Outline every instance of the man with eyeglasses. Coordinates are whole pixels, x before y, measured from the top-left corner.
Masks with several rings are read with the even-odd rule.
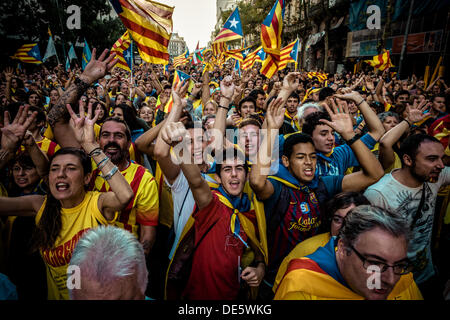
[[[374,300],[422,300],[422,296],[413,278],[409,262],[407,258],[407,251],[409,235],[409,226],[399,214],[387,212],[380,208],[367,205],[362,205],[355,208],[347,214],[338,237],[332,237],[328,243],[308,256],[291,260],[283,279],[278,288],[275,295],[275,300],[359,300],[363,299]]]

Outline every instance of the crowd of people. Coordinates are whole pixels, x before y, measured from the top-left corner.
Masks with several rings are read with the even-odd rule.
[[[357,73],[328,74],[327,79],[320,79],[305,71],[279,70],[270,80],[260,74],[258,66],[237,72],[230,61],[220,66],[211,62],[212,54],[205,54],[203,65],[162,66],[145,63],[133,66],[133,74],[115,67],[117,60],[105,50],[99,56],[95,49],[85,70],[76,67],[68,72],[60,65],[51,68],[45,65],[22,69],[4,68],[1,78],[0,225],[0,299],[134,299],[267,301],[289,299],[450,299],[450,265],[448,257],[450,216],[449,205],[450,164],[448,99],[450,90],[440,77],[425,87],[425,82],[416,76],[400,81],[389,71],[363,70]],[[177,69],[190,77],[186,80],[173,82]]]

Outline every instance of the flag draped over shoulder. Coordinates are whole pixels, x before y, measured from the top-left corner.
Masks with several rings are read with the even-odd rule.
[[[114,44],[111,49],[111,53],[114,52],[116,53],[116,56],[119,60],[115,66],[127,71],[131,73],[132,59],[131,44],[131,40],[128,31],[126,31]]]
[[[386,50],[384,50],[384,52],[378,55],[374,56],[373,56],[372,60],[365,60],[365,62],[369,64],[373,67],[381,71],[383,71],[386,69],[394,66],[391,61],[390,56],[390,51]]]
[[[154,1],[146,0],[109,0],[135,42],[141,57],[145,61],[149,63],[166,65],[169,61],[168,47],[172,32],[173,27],[172,20],[172,16],[174,8]]]
[[[261,25],[261,38],[262,46],[267,55],[266,59],[262,63],[262,67],[260,71],[263,74],[268,78],[272,77],[274,73],[278,70],[280,61],[281,36],[282,32],[283,20],[285,9],[285,5],[284,0],[277,0],[266,18]]]
[[[241,21],[238,9],[238,7],[237,6],[225,23],[222,29],[216,37],[214,41],[215,42],[223,42],[240,39],[243,38],[242,24]]]
[[[187,74],[178,70],[175,70],[173,82],[172,87],[174,87],[179,83],[190,78],[191,77]],[[167,103],[164,107],[164,111],[165,113],[169,113],[170,112],[173,105],[173,100],[172,95],[171,95]]]
[[[42,63],[42,61],[38,45],[37,43],[32,43],[34,44],[25,44],[20,47],[13,56],[10,57],[13,59],[17,59],[25,63],[40,64]]]
[[[84,42],[84,46],[82,56],[82,69],[84,70],[87,65],[91,59],[91,51],[86,40]]]
[[[296,63],[297,59],[299,40],[297,39],[285,47],[281,49],[280,53],[280,57],[279,70],[281,70],[285,68],[288,63],[292,62]]]

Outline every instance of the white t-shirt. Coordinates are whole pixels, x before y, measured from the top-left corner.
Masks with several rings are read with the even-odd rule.
[[[195,201],[187,180],[184,175],[181,169],[179,174],[171,186],[165,177],[164,177],[166,184],[171,188],[173,204],[174,214],[174,219],[173,224],[175,235],[174,242],[169,255],[169,259],[172,259],[174,253],[179,240],[185,226],[189,218],[193,211],[195,205]],[[207,181],[216,183],[211,177],[207,175],[202,173],[203,178]]]
[[[427,182],[426,184],[424,205],[417,219],[411,235],[408,251],[408,258],[418,267],[418,271],[414,272],[414,278],[416,282],[420,284],[434,275],[435,271],[432,263],[431,250],[431,240],[435,208],[438,191],[441,186],[450,184],[450,167],[445,167],[440,173],[438,181],[434,183]],[[411,188],[403,185],[392,176],[394,170],[390,173],[385,175],[375,184],[367,188],[364,194],[372,204],[393,212],[400,212],[411,224],[419,206],[422,195],[423,187]]]

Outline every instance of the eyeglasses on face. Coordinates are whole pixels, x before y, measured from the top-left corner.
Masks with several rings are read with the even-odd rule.
[[[388,268],[392,268],[395,275],[404,275],[412,271],[412,265],[406,262],[405,263],[401,263],[394,265],[389,265],[377,260],[372,260],[365,257],[359,252],[351,245],[349,247],[352,249],[363,263],[363,267],[368,270],[369,266],[375,266],[379,267],[381,273],[385,272]]]

